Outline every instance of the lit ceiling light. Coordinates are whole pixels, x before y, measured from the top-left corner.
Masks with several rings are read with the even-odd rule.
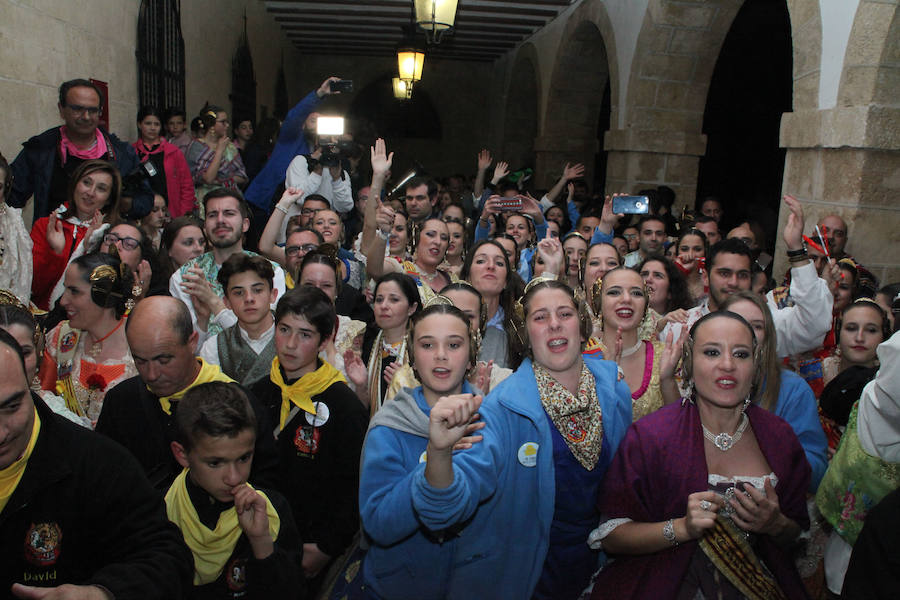
[[[458,0],[415,0],[415,14],[418,27],[425,31],[427,43],[440,43],[442,35],[453,28],[455,19]]]
[[[395,76],[392,80],[394,97],[397,99],[404,100],[411,98],[411,95],[413,86],[412,82],[407,82]]]
[[[425,54],[423,50],[412,47],[404,47],[397,50],[398,64],[398,71],[399,79],[410,84],[421,80]]]

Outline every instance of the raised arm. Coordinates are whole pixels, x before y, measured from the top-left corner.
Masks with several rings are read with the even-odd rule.
[[[550,191],[547,192],[546,197],[551,204],[555,202],[557,198],[569,181],[576,178],[583,176],[585,169],[584,165],[580,163],[572,165],[567,163],[564,169],[561,177]]]
[[[288,187],[276,205],[266,224],[259,241],[259,250],[264,256],[284,266],[286,258],[284,249],[276,244],[276,240],[283,228],[285,218],[294,204],[303,197],[303,190],[292,187]]]
[[[381,197],[386,176],[392,164],[393,152],[387,154],[386,148],[383,138],[378,138],[371,150],[371,162],[373,174],[369,195],[370,201],[367,202],[362,231],[361,250],[368,256],[369,246],[375,237],[376,226],[376,212],[381,203]]]
[[[477,172],[473,188],[473,196],[480,198],[484,190],[484,185],[487,171],[492,161],[492,156],[489,150],[483,148],[479,153],[477,159]]]

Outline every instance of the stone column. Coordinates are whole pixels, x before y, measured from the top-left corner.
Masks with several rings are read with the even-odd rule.
[[[807,225],[806,234],[811,231],[821,216],[834,213],[840,215],[848,225],[848,242],[846,250],[872,272],[882,284],[900,281],[900,107],[870,105],[845,107],[823,110],[807,110],[784,114],[781,125],[781,146],[787,149],[782,193],[793,195],[803,202]],[[774,274],[776,281],[787,268],[783,240],[778,239]],[[781,210],[779,231],[784,227],[788,211]]]
[[[682,206],[692,207],[695,199],[700,156],[705,154],[707,140],[705,135],[676,131],[656,132],[630,128],[607,131],[604,137],[604,148],[608,153],[608,160],[606,184],[606,194],[617,192],[634,193],[644,188],[667,185],[676,192],[676,203],[672,211],[678,216]]]

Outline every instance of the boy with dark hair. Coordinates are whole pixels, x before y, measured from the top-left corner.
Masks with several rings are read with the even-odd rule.
[[[231,256],[223,263],[216,277],[223,290],[225,306],[234,312],[238,322],[206,340],[198,355],[208,363],[219,365],[224,373],[236,381],[248,386],[269,374],[271,363],[275,356],[274,337],[274,322],[270,306],[276,299],[278,292],[273,286],[274,270],[270,262],[261,256],[240,253]]]
[[[247,483],[252,463],[257,427],[255,414],[245,393],[237,385],[220,382],[212,382],[194,387],[185,394],[175,417],[175,440],[171,442],[171,450],[176,460],[184,469],[169,489],[166,498],[168,518],[178,526],[194,558],[194,587],[187,597],[193,599],[220,598],[296,598],[300,596],[300,543],[290,509],[282,496],[274,491],[256,490]]]
[[[275,344],[277,355],[272,362],[270,375],[252,386],[251,391],[265,407],[270,418],[276,423],[276,445],[279,461],[279,490],[285,494],[297,520],[298,530],[303,540],[303,570],[309,586],[309,598],[315,594],[332,559],[340,556],[351,542],[359,524],[358,495],[359,459],[368,421],[368,413],[347,384],[342,374],[317,356],[331,337],[337,320],[333,304],[324,292],[310,285],[299,285],[279,300],[275,313]]]

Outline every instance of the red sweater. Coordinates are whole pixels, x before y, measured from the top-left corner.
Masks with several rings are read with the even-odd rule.
[[[41,309],[50,310],[49,302],[53,289],[64,273],[70,256],[73,250],[86,234],[87,227],[77,227],[72,223],[62,220],[62,225],[66,238],[66,244],[61,254],[55,253],[48,243],[46,237],[46,232],[50,217],[42,217],[35,222],[30,233],[33,243],[33,264],[32,301]]]
[[[150,154],[164,153],[163,162],[168,195],[167,202],[171,217],[175,218],[191,212],[195,203],[195,194],[193,182],[188,164],[183,153],[174,145],[160,138],[160,144],[151,152],[140,139],[132,144],[142,162],[146,162]]]

